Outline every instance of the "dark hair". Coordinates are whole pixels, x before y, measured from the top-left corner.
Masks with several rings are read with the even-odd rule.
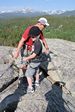
[[[39,36],[37,35],[40,35],[41,31],[37,26],[33,26],[33,28],[32,26],[29,32],[29,37],[33,37],[32,38]]]

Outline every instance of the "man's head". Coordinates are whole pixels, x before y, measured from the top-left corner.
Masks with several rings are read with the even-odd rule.
[[[35,25],[38,26],[40,30],[42,30],[47,26],[49,26],[49,24],[46,18],[43,17],[41,18],[36,22],[39,22]]]
[[[37,26],[33,26],[30,30],[29,32],[29,36],[34,40],[35,37],[35,39],[38,38],[40,35],[41,31]]]
[[[39,19],[38,22],[40,22],[42,25],[49,26],[49,24],[46,18],[43,17]]]

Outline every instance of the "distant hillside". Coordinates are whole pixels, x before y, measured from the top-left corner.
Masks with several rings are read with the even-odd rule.
[[[73,11],[67,11],[59,15],[66,16],[75,16],[75,10],[71,10]]]
[[[50,11],[35,11],[24,9],[16,11],[0,11],[0,19],[7,18],[21,17],[34,17],[38,16],[51,15],[65,16],[75,16],[75,10],[69,11],[58,10]]]
[[[32,17],[41,16],[48,15],[48,14],[44,12],[40,12],[36,11],[38,12],[25,12],[27,13],[19,12],[6,12],[8,13],[4,12],[6,13],[1,13],[0,16],[1,20],[3,18],[9,18],[22,17]]]

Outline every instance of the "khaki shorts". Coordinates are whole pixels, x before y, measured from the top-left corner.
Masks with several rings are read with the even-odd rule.
[[[28,64],[27,69],[25,73],[25,76],[28,77],[32,78],[32,76],[39,72],[40,61],[39,63],[31,63],[33,62],[29,63],[29,66]]]

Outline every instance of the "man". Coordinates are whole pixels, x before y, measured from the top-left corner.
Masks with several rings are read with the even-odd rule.
[[[21,78],[20,77],[22,77],[24,73],[27,66],[27,62],[25,62],[23,61],[23,57],[30,55],[33,48],[32,47],[33,43],[32,39],[29,35],[29,32],[30,30],[33,26],[29,26],[24,32],[20,41],[19,42],[18,46],[16,50],[13,54],[13,57],[16,58],[20,55],[18,54],[21,54],[21,59],[20,64],[17,64],[20,69],[19,75],[19,83],[20,81]],[[35,26],[38,27],[41,32],[40,33],[39,39],[41,39],[43,43],[43,45],[44,45],[46,50],[44,51],[47,53],[49,53],[49,48],[45,39],[43,35],[43,32],[42,31],[48,26],[49,26],[48,22],[46,18],[42,17],[43,18],[40,18],[34,26]],[[23,48],[24,44],[25,46],[25,51]]]
[[[32,38],[28,36],[30,35],[28,35],[31,28],[32,27],[34,27],[32,26],[29,26],[24,32],[24,34],[22,36],[21,40],[20,40],[17,48],[14,54],[13,54],[15,59],[16,58],[17,58],[21,49],[25,43],[26,46],[27,44],[27,51],[31,51],[33,43]],[[46,29],[46,26],[50,26],[49,25],[46,18],[43,17],[39,19],[35,25],[33,25],[36,26],[41,30],[40,35],[40,37],[39,37],[42,41],[46,49],[47,54],[49,52],[49,48],[45,39],[43,35],[43,32],[42,32],[45,27]]]
[[[33,47],[31,55],[30,55],[26,57],[24,57],[23,61],[26,61],[24,62],[28,61],[29,63],[26,70],[25,75],[27,78],[28,84],[28,88],[27,92],[29,93],[33,93],[34,91],[34,89],[32,85],[32,79],[34,74],[35,76],[35,86],[39,86],[39,67],[41,63],[40,59],[42,52],[42,45],[40,39],[39,40],[41,30],[36,26],[34,26],[30,29],[29,34],[29,38],[30,36],[33,42]]]

